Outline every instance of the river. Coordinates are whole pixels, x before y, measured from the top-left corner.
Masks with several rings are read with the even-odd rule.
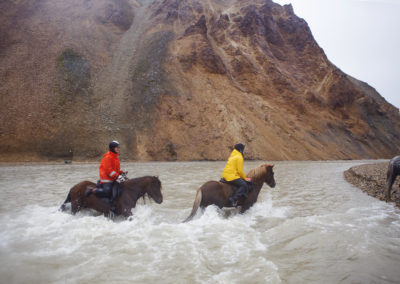
[[[122,168],[129,171],[129,176],[157,175],[162,182],[164,201],[161,205],[148,201],[139,201],[130,220],[110,220],[91,211],[83,211],[74,216],[58,210],[70,187],[82,180],[96,180],[98,172],[98,164],[52,164],[0,165],[0,278],[2,283],[400,283],[400,210],[394,206],[370,197],[344,180],[343,171],[363,161],[332,161],[328,162],[276,162],[274,167],[277,186],[273,189],[264,184],[257,203],[246,214],[238,214],[236,210],[220,210],[211,206],[188,223],[181,223],[190,213],[196,190],[205,181],[219,179],[224,162],[121,163]],[[255,167],[262,162],[245,162],[245,170]]]

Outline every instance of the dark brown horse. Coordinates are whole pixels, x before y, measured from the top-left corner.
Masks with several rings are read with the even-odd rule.
[[[139,177],[141,178],[129,179],[122,183],[122,192],[115,202],[115,209],[114,213],[117,215],[122,215],[125,217],[132,216],[131,209],[135,207],[138,199],[146,195],[157,203],[160,204],[164,200],[161,191],[161,182],[157,177],[151,176]],[[71,212],[74,214],[83,208],[92,208],[102,213],[106,216],[109,216],[110,212],[110,205],[108,201],[97,197],[93,194],[86,197],[85,192],[88,187],[94,188],[96,186],[93,182],[87,181],[83,181],[72,187],[66,199],[59,209],[64,211],[66,207],[65,204],[71,202]]]
[[[386,185],[387,185],[386,190],[386,202],[391,201],[391,193],[393,184],[395,181],[397,176],[400,175],[400,156],[396,156],[390,160],[388,167]]]
[[[215,205],[220,208],[227,207],[233,207],[228,198],[233,195],[233,189],[231,185],[215,181],[208,181],[198,189],[196,195],[192,210],[188,218],[183,221],[186,222],[190,221],[195,215],[199,207],[204,208],[210,205]],[[241,206],[241,213],[245,212],[248,209],[256,202],[261,189],[264,183],[268,184],[272,189],[276,184],[274,178],[273,165],[263,164],[249,171],[247,177],[251,178],[254,186],[254,188],[249,192],[247,197],[240,197],[236,206]]]

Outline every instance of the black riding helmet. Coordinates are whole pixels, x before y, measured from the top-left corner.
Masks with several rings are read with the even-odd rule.
[[[243,156],[244,148],[245,150],[245,145],[241,143],[239,143],[235,145],[234,148],[235,149],[241,153]]]
[[[118,141],[111,141],[109,144],[109,150],[114,153],[116,153],[115,150],[115,148],[120,146],[120,145]]]

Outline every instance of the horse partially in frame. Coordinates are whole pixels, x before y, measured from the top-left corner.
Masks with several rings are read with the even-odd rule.
[[[391,193],[393,184],[395,181],[397,176],[400,175],[400,156],[395,156],[397,157],[392,158],[389,163],[388,166],[386,184],[386,192],[385,196],[386,202],[391,201]]]
[[[139,178],[129,179],[122,183],[121,182],[122,190],[120,196],[116,198],[114,214],[126,217],[132,216],[131,209],[135,207],[138,199],[146,195],[158,204],[162,204],[163,200],[161,181],[156,176],[145,176]],[[89,181],[82,181],[71,188],[66,199],[59,209],[65,212],[67,203],[71,203],[71,210],[72,214],[75,214],[83,208],[89,208],[94,209],[106,216],[110,216],[110,211],[111,205],[108,199],[99,198],[92,194],[85,196],[85,192],[88,187],[95,188],[96,184]]]
[[[227,207],[233,207],[229,199],[229,197],[233,195],[234,191],[232,185],[225,183],[214,181],[209,181],[205,183],[197,190],[195,199],[191,213],[183,222],[188,222],[195,216],[199,207],[203,209],[210,205],[215,205],[220,208]],[[239,199],[236,207],[241,206],[240,213],[243,213],[251,207],[256,202],[261,189],[264,183],[268,185],[272,188],[274,188],[276,184],[274,177],[273,165],[263,164],[255,168],[250,170],[246,176],[252,179],[253,185],[253,189],[249,191],[247,197],[242,196]]]

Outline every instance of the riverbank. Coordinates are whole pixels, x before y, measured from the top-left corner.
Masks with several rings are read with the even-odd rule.
[[[369,195],[379,199],[385,202],[386,182],[386,178],[387,172],[388,162],[368,164],[357,166],[352,167],[344,172],[345,179],[350,183],[358,187]],[[400,178],[397,178],[393,186],[392,193],[392,200],[396,205],[396,206],[400,207],[400,190],[399,186]]]

